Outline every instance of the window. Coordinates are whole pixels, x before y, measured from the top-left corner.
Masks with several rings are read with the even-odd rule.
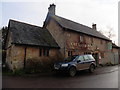
[[[42,56],[42,49],[40,47],[39,52],[39,56]]]
[[[11,46],[8,50],[8,56],[11,56]]]
[[[84,61],[84,60],[83,56],[79,56],[77,60],[78,61]]]
[[[93,37],[91,37],[91,43],[93,43]]]
[[[103,42],[104,41],[100,40],[100,43],[103,44]]]
[[[39,51],[39,56],[49,56],[49,49],[43,48],[44,49],[40,48]]]
[[[101,53],[101,58],[104,58],[104,53]]]
[[[92,60],[94,60],[93,56],[92,55],[88,55],[88,58]]]
[[[68,56],[72,56],[72,51],[68,51]]]
[[[43,55],[45,56],[49,56],[49,49],[43,49]]]
[[[83,42],[84,40],[83,36],[81,34],[80,38],[80,42]]]
[[[89,60],[89,57],[86,55],[84,55],[84,59],[87,60]]]
[[[84,52],[84,55],[89,54],[91,54],[91,52]]]
[[[106,41],[106,45],[107,44],[110,42]]]
[[[70,37],[70,33],[67,33],[67,36]]]

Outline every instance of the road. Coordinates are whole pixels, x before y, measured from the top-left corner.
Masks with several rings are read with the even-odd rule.
[[[92,74],[91,74],[86,71],[82,72],[78,72],[76,76],[74,77],[69,77],[65,75],[53,75],[37,76],[28,76],[30,77],[26,76],[3,76],[3,88],[118,88],[118,66],[114,66],[110,67],[105,67],[96,69],[96,71]]]
[[[119,90],[120,90],[120,65],[119,63],[118,75],[118,84]]]

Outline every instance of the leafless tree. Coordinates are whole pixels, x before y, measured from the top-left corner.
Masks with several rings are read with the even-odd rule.
[[[111,39],[116,36],[112,27],[108,26],[106,30],[104,30],[100,29],[99,32],[104,35],[108,37],[110,39]]]
[[[108,38],[113,39],[111,38],[115,37],[114,31],[112,27],[108,27],[108,31],[107,34]]]

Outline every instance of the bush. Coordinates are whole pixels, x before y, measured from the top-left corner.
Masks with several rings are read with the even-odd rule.
[[[6,64],[2,64],[2,72],[5,72],[10,70],[7,64],[5,63]]]
[[[45,57],[35,58],[31,58],[26,60],[26,70],[25,68],[26,73],[34,73],[47,72],[52,72],[54,68],[54,64],[55,62],[63,60],[63,58],[57,55],[54,57]]]
[[[26,73],[25,72],[23,69],[19,69],[21,70],[15,70],[13,73],[13,75],[20,75],[20,76]]]
[[[104,65],[106,66],[112,66],[115,65],[110,62],[109,62]]]
[[[6,51],[4,50],[2,50],[2,65],[6,63]]]
[[[26,71],[28,73],[34,73],[40,71],[41,67],[42,67],[42,63],[39,59],[35,58],[30,58],[32,59],[27,59],[26,64],[25,72]]]

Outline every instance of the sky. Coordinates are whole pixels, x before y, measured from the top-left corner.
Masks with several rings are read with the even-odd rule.
[[[3,22],[0,22],[0,27],[7,26],[10,18],[11,19],[12,19],[35,25],[42,27],[47,14],[49,5],[53,3],[56,5],[56,15],[66,18],[79,23],[87,26],[92,27],[92,23],[97,24],[97,30],[100,31],[101,31],[107,36],[109,30],[113,30],[110,32],[114,35],[111,39],[117,44],[118,44],[118,1],[120,0],[1,0],[0,7],[0,11],[1,15],[0,16],[0,20]]]

